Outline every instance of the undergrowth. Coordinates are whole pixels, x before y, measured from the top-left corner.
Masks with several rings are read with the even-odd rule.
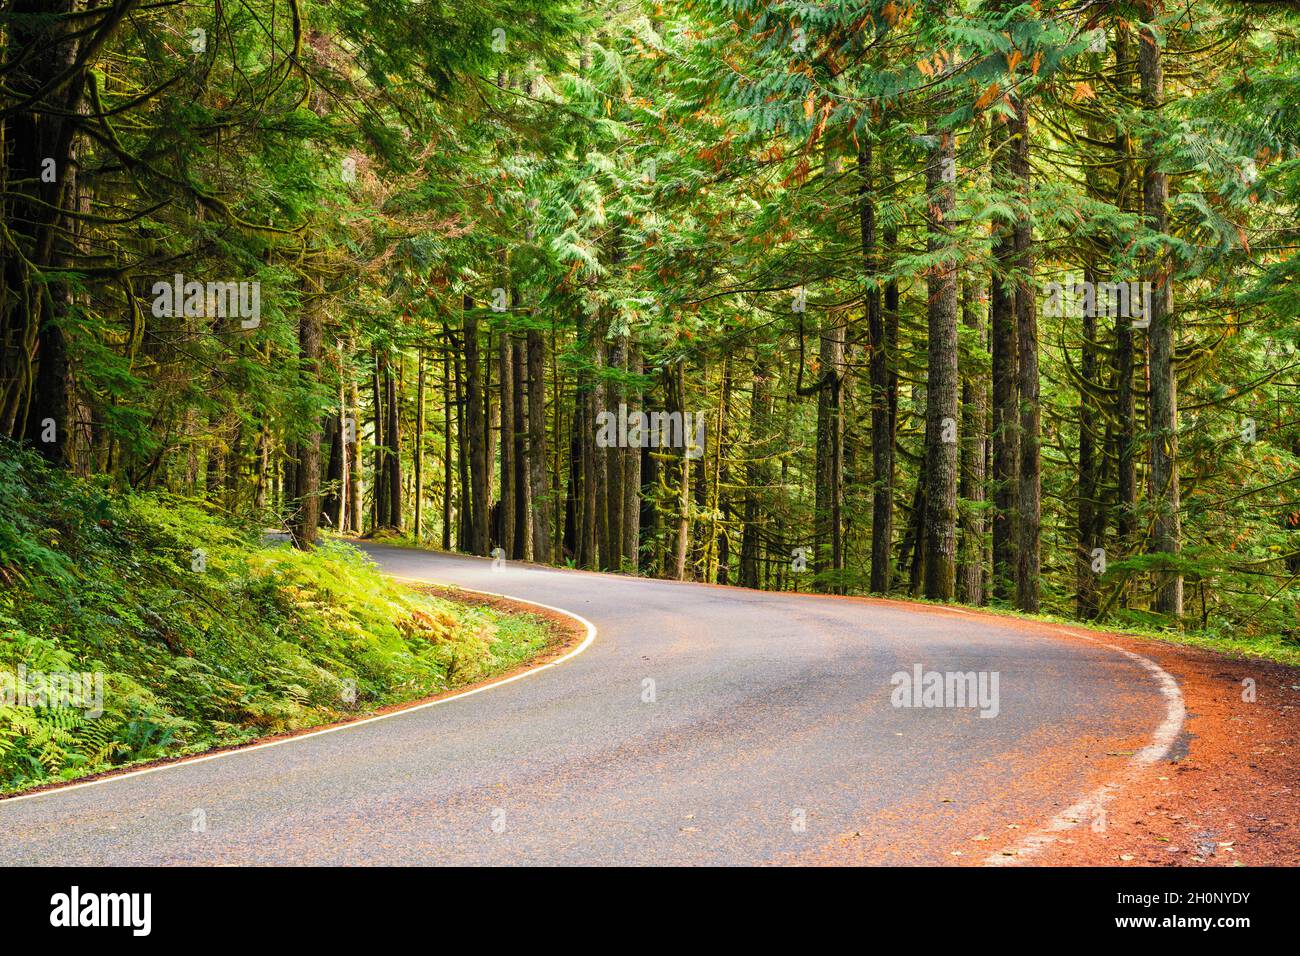
[[[424,697],[507,669],[545,647],[549,631],[540,619],[471,607],[405,589],[383,577],[369,559],[342,543],[326,543],[310,554],[263,540],[259,530],[172,495],[115,493],[100,481],[77,478],[47,468],[36,458],[0,442],[0,778],[0,791],[11,791],[150,759],[182,755],[330,722],[382,706]],[[95,674],[102,685],[102,714],[85,700],[44,700],[32,695],[41,674]],[[26,696],[16,695],[20,674],[28,681]]]

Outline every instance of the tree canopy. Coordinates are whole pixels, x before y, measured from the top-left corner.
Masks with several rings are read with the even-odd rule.
[[[0,1],[0,256],[0,431],[64,467],[126,489],[169,489],[223,513],[288,525],[305,548],[328,530],[397,536],[485,555],[765,588],[912,595],[1219,634],[1295,634],[1300,595],[1300,345],[1296,209],[1300,196],[1300,16],[1292,3],[795,0],[259,0],[143,3],[138,0]]]

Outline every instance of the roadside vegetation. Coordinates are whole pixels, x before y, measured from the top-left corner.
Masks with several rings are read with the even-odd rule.
[[[105,481],[73,477],[9,446],[0,459],[0,676],[0,791],[9,792],[151,759],[180,756],[336,721],[384,706],[421,698],[507,670],[547,646],[549,630],[541,619],[459,604],[405,589],[385,579],[365,556],[341,543],[324,542],[310,553],[263,539],[259,528],[163,491],[141,494],[110,492]],[[92,675],[76,700],[41,698],[53,675]]]

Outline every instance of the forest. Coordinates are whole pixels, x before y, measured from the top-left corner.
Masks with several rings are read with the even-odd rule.
[[[903,0],[4,0],[0,6],[0,456],[38,455],[73,479],[128,495],[168,492],[233,525],[288,529],[303,550],[338,534],[505,559],[764,589],[927,598],[1232,640],[1300,640],[1300,256],[1300,5],[1282,1]]]

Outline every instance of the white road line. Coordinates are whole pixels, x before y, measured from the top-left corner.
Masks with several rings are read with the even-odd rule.
[[[1140,665],[1154,676],[1166,705],[1166,713],[1148,745],[1134,755],[1129,762],[1129,774],[1155,763],[1165,757],[1179,736],[1186,713],[1183,696],[1176,680],[1149,658],[1076,632],[1054,629],[1058,633],[1086,640],[1119,652]],[[1014,865],[1036,854],[1055,841],[1060,834],[1088,821],[1102,818],[1107,804],[1111,802],[1123,784],[1118,782],[1108,782],[1085,796],[1058,814],[1040,829],[1028,835],[1012,847],[991,855],[983,861],[986,866]]]
[[[300,741],[330,733],[348,730],[455,701],[535,675],[570,660],[587,649],[597,637],[597,627],[585,618],[569,610],[513,596],[449,584],[445,586],[469,592],[502,598],[563,614],[577,621],[586,628],[586,637],[580,644],[555,660],[456,694],[382,714],[277,740],[258,743],[206,755],[200,755],[79,783],[74,783],[33,793],[0,798],[0,811],[7,804],[64,794],[76,790],[122,781],[132,778],[194,764],[236,756]],[[387,575],[395,580],[425,584],[442,584],[431,580]]]

